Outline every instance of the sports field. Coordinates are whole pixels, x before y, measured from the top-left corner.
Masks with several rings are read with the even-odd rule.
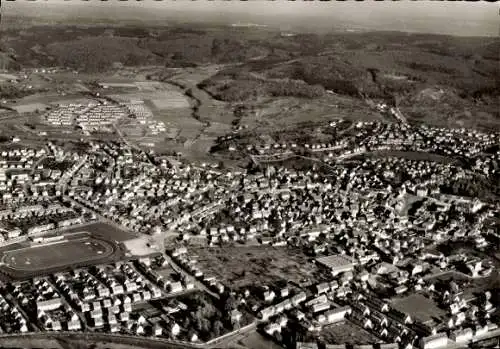
[[[95,222],[97,223],[92,223],[85,226],[84,230],[90,233],[92,237],[109,241],[122,242],[131,239],[136,238],[138,235],[128,231],[121,230],[114,226],[101,222]],[[78,233],[82,231],[82,227],[76,226],[65,231],[65,234]]]
[[[111,256],[115,251],[115,247],[109,242],[88,237],[79,239],[69,240],[54,243],[42,244],[39,246],[25,247],[4,252],[1,261],[7,268],[22,272],[37,272],[49,269],[63,267],[70,265],[84,263],[102,259]]]

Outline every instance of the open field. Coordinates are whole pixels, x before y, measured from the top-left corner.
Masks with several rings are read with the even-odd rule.
[[[365,330],[357,325],[349,321],[344,322],[324,327],[320,333],[326,343],[331,344],[359,344],[376,343],[380,341],[380,340],[369,332]]]
[[[26,104],[18,104],[11,107],[16,110],[19,113],[31,113],[37,111],[44,111],[47,106],[47,105],[40,103],[30,103]]]
[[[52,269],[62,267],[71,264],[82,264],[111,256],[115,252],[115,247],[108,242],[87,237],[83,238],[68,240],[53,243],[43,244],[39,246],[32,246],[9,251],[4,253],[1,260],[5,267],[16,271],[27,272],[41,272],[47,269]]]
[[[180,92],[174,88],[166,88],[170,86],[165,84],[162,90],[148,91],[137,91],[124,93],[114,94],[111,91],[109,94],[110,97],[117,100],[127,102],[125,101],[140,100],[151,100],[157,108],[161,110],[166,109],[190,108],[189,100]]]
[[[463,287],[464,291],[463,294],[464,298],[469,299],[473,299],[481,295],[484,291],[489,290],[496,289],[500,288],[500,273],[498,270],[494,270],[490,275],[486,277],[473,278],[466,278],[465,274],[455,273],[447,273],[434,278],[434,280],[445,281],[449,282],[453,280],[458,283],[466,283]]]
[[[310,123],[326,123],[334,119],[342,118],[348,120],[380,121],[384,118],[378,113],[373,111],[362,101],[349,97],[333,95],[326,95],[318,100],[305,100],[300,98],[284,97],[261,99],[247,103],[257,111],[243,116],[240,121],[240,125],[248,125],[249,129],[257,131],[264,131],[268,132],[286,129],[301,124],[306,120]],[[307,120],[303,117],[307,114]]]
[[[15,335],[7,337],[0,337],[0,346],[7,348],[29,348],[80,349],[84,348],[107,349],[143,349],[146,347],[150,349],[188,349],[193,347],[189,345],[175,344],[165,340],[142,337],[118,335],[94,332],[78,333],[73,332],[47,333],[38,333]]]
[[[230,285],[236,289],[253,285],[270,285],[284,280],[299,284],[307,284],[311,282],[321,280],[324,276],[320,270],[313,264],[300,252],[291,249],[279,247],[270,247],[258,246],[256,247],[233,247],[192,249],[190,253],[197,260],[205,274],[209,274],[214,275],[226,285]]]
[[[2,82],[12,80],[16,80],[17,78],[17,76],[11,74],[7,74],[4,73],[0,74],[0,82]]]
[[[124,241],[123,243],[127,251],[127,255],[141,257],[159,253],[157,249],[150,248],[148,245],[148,240],[145,238],[135,238],[137,239],[132,239]]]
[[[138,88],[137,87],[135,83],[125,82],[104,82],[100,83],[100,85],[105,88],[110,87],[112,88],[115,87],[134,88]]]
[[[169,91],[162,94],[161,98],[157,98],[151,99],[153,103],[157,108],[161,110],[166,109],[189,108],[189,102],[183,94],[179,92],[175,91]]]
[[[208,136],[204,134],[199,137],[198,137],[196,141],[192,144],[191,149],[200,153],[208,153],[213,145],[215,145],[215,142],[217,138],[214,136]]]
[[[165,265],[167,266],[161,266],[160,268],[156,269],[155,270],[156,273],[161,276],[166,280],[168,280],[178,278],[178,273],[169,265]]]
[[[446,310],[440,309],[434,301],[430,299],[425,297],[421,294],[413,294],[406,297],[402,298],[393,299],[391,306],[392,306],[401,311],[409,314],[413,318],[423,322],[429,321],[433,318],[439,318],[446,315]]]
[[[271,340],[266,338],[257,332],[251,332],[243,337],[243,338],[237,341],[237,344],[242,346],[248,349],[281,349],[282,347]],[[233,348],[230,342],[225,348]]]
[[[137,81],[136,80],[135,85],[139,90],[144,91],[151,91],[162,90],[164,87],[162,83],[161,82],[153,81]]]
[[[45,92],[43,93],[38,93],[18,99],[16,99],[16,104],[9,105],[12,107],[19,105],[19,106],[26,105],[36,105],[34,104],[44,105],[55,104],[53,105],[62,104],[79,103],[89,101],[89,99],[83,96],[79,93],[72,94],[68,93],[64,95],[54,92]]]
[[[32,348],[43,348],[58,349],[62,349],[67,348],[59,343],[56,339],[44,338],[40,337],[30,342],[30,339],[25,337],[20,338],[14,337],[10,337],[0,338],[0,346],[3,348],[21,348],[25,347]]]

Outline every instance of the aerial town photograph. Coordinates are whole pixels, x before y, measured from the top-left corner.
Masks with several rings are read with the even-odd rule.
[[[175,1],[19,0],[0,3],[0,349],[500,349],[500,5],[493,2],[457,2],[411,1],[384,2],[264,1]]]

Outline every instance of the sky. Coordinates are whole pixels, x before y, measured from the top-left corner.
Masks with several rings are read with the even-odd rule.
[[[500,34],[499,4],[487,2],[412,1],[382,2],[368,1],[358,2],[348,1],[344,2],[294,1],[278,0],[274,1],[256,0],[243,1],[203,0],[194,1],[184,0],[162,0],[125,1],[111,0],[105,2],[96,0],[85,1],[73,0],[48,0],[26,1],[17,0],[12,2],[2,2],[2,13],[6,15],[13,14],[36,15],[40,17],[75,18],[92,18],[122,20],[129,19],[142,21],[146,24],[150,21],[172,20],[217,22],[232,23],[245,21],[262,24],[317,29],[327,30],[335,27],[348,25],[361,28],[377,30],[396,30],[418,32],[429,32],[470,36],[492,36]]]

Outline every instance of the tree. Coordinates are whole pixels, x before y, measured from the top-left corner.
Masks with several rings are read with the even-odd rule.
[[[275,341],[280,344],[283,342],[283,338],[282,334],[278,331],[276,331],[273,335]]]
[[[201,320],[201,331],[205,333],[208,333],[210,330],[211,324],[209,320],[205,318],[204,318],[202,319]]]
[[[224,329],[224,327],[221,321],[220,320],[216,320],[213,324],[212,330],[215,337],[219,337],[222,333]]]
[[[229,293],[226,298],[224,302],[224,310],[228,315],[229,317],[230,312],[237,308],[237,300],[235,296],[233,294]]]
[[[193,326],[197,331],[201,331],[202,327],[202,318],[200,318],[198,312],[194,313],[192,313],[193,321],[194,325]]]

